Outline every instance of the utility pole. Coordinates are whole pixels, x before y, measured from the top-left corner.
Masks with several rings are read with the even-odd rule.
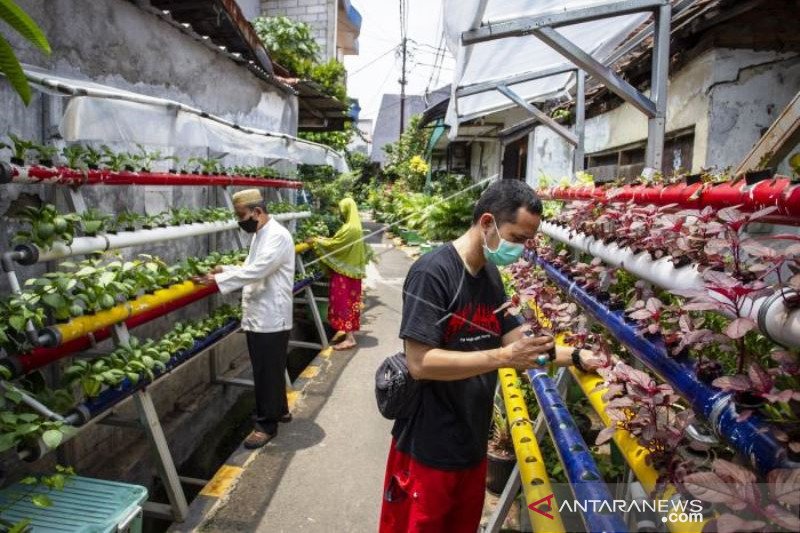
[[[402,135],[404,131],[405,101],[405,87],[407,82],[406,77],[407,40],[407,38],[403,36],[402,43],[402,71],[401,78],[399,81],[401,86],[400,105],[400,135]]]

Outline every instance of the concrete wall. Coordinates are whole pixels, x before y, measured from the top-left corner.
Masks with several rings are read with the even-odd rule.
[[[336,57],[337,7],[337,0],[262,0],[262,14],[266,16],[286,16],[291,19],[309,24],[312,28],[314,37],[320,47],[320,59],[326,61]]]
[[[45,58],[15,37],[11,41],[21,60],[64,74],[146,94],[176,100],[247,125],[292,134],[297,132],[297,100],[259,78],[221,54],[210,49],[150,14],[124,0],[99,0],[89,3],[78,0],[23,0],[18,3],[42,26],[54,50],[51,57]],[[156,406],[167,425],[167,438],[178,463],[185,459],[207,431],[215,427],[240,395],[248,393],[243,389],[225,390],[209,383],[207,355],[192,360],[153,388]],[[150,483],[155,471],[141,432],[96,425],[87,429],[60,450],[58,460],[77,466],[80,474]],[[141,213],[159,211],[167,207],[201,207],[223,205],[215,187],[97,187],[83,187],[86,205],[111,213],[127,209]],[[0,137],[9,131],[38,141],[49,140],[56,131],[65,99],[37,94],[26,109],[4,80],[0,78]],[[123,250],[122,257],[134,257],[140,253],[156,254],[171,265],[190,256],[206,256],[210,250],[229,250],[236,247],[231,231],[214,239],[208,236]],[[157,338],[180,320],[205,316],[213,302],[206,300],[131,331],[139,338]],[[0,187],[0,214],[5,213],[10,203],[22,193],[35,194],[66,211],[62,188],[40,185]],[[224,369],[232,365],[237,373],[245,367],[246,357],[241,338],[235,337],[220,347]],[[1,482],[26,470],[9,453],[0,458]],[[5,218],[0,219],[0,252],[6,251],[17,226]],[[21,280],[42,274],[49,265],[18,269]],[[0,281],[0,295],[9,292],[4,276]],[[36,464],[34,468],[46,468],[56,456]],[[125,416],[134,416],[132,405],[119,410]],[[192,406],[190,420],[186,423],[187,406]],[[98,348],[111,350],[108,341]],[[235,295],[226,299],[235,302],[239,297]],[[131,151],[134,146],[116,146]]]
[[[667,133],[694,126],[692,173],[712,167],[722,170],[741,161],[800,87],[800,59],[794,55],[744,50],[714,49],[706,52],[671,76],[668,88]],[[586,121],[585,153],[597,152],[647,140],[647,119],[629,104],[623,105]],[[541,172],[556,179],[570,174],[572,151],[566,143],[544,126],[535,129],[530,138],[528,181],[534,184]],[[787,173],[788,167],[784,161],[780,169]]]

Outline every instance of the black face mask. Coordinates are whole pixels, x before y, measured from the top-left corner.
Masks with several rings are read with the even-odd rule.
[[[239,227],[243,230],[248,233],[255,233],[258,228],[258,221],[251,217],[245,220],[238,222]]]

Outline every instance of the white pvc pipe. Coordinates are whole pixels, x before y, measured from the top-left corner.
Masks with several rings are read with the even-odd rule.
[[[115,234],[102,234],[92,237],[76,237],[69,246],[62,242],[55,242],[51,248],[45,250],[39,249],[38,262],[44,262],[73,256],[173,240],[204,235],[237,229],[238,225],[235,220],[188,224],[158,228],[119,232]],[[301,212],[270,215],[278,221],[282,222],[309,217],[312,213],[306,211]]]
[[[667,290],[703,289],[705,285],[702,277],[695,264],[676,268],[670,257],[663,257],[654,261],[646,252],[634,254],[630,247],[621,247],[615,243],[606,244],[592,237],[543,221],[540,226],[542,233],[555,240],[600,259],[605,263],[612,266],[622,268],[641,279]],[[786,289],[781,289],[773,294],[753,300],[745,299],[742,308],[745,315],[755,321],[761,331],[775,342],[791,348],[800,347],[800,309],[788,309],[780,296],[781,292],[787,296],[793,291]],[[710,291],[708,295],[724,302],[730,303],[723,295]]]

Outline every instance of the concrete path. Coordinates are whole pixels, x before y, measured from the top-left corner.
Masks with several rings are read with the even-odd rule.
[[[281,426],[279,434],[247,467],[237,485],[211,520],[202,527],[202,531],[317,532],[373,532],[377,530],[384,470],[390,439],[391,422],[383,419],[377,410],[374,395],[374,373],[381,360],[399,349],[401,344],[397,336],[400,320],[402,283],[411,263],[407,255],[393,247],[389,241],[375,238],[374,248],[380,263],[370,269],[365,285],[368,289],[358,350],[332,354],[330,367],[308,389],[299,404],[292,423]],[[374,229],[375,225],[365,224],[367,229]]]

